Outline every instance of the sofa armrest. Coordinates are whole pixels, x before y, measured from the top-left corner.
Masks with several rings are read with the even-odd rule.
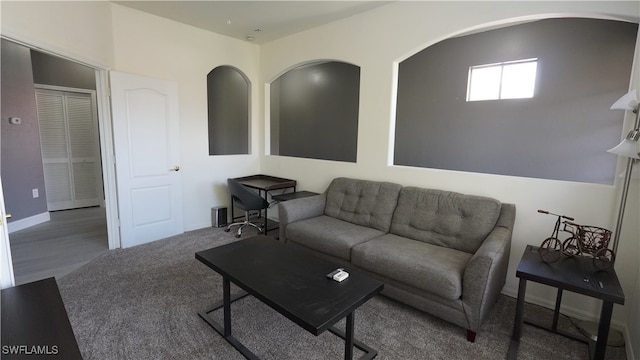
[[[483,321],[497,299],[505,283],[509,259],[513,225],[515,221],[515,204],[503,204],[499,220],[494,228],[470,260],[463,275],[462,294],[462,300],[470,330],[477,332]]]
[[[313,196],[278,203],[279,229],[279,240],[286,243],[286,227],[292,223],[298,221],[323,215],[326,202],[326,194],[321,194]]]

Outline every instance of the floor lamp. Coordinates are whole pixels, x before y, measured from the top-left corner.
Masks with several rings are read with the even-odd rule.
[[[632,172],[635,161],[640,158],[640,152],[638,146],[638,141],[640,137],[640,107],[637,95],[636,90],[632,90],[617,101],[611,107],[611,109],[619,109],[628,111],[632,111],[635,115],[634,127],[620,144],[613,148],[606,151],[617,155],[626,157],[627,161],[617,219],[615,229],[613,233],[613,253],[617,255],[618,245],[622,228],[623,221]],[[578,321],[577,326],[582,334],[595,341],[597,340],[598,324],[590,321]],[[617,331],[611,331],[607,341],[608,345],[617,346],[624,346],[624,339],[621,333]]]
[[[640,107],[636,92],[636,90],[632,90],[617,101],[612,105],[611,109],[620,109],[635,112],[635,120],[633,128],[619,145],[607,151],[620,156],[627,157],[627,162],[624,179],[622,193],[613,240],[613,252],[617,255],[617,250],[627,198],[632,172],[635,160],[640,159],[638,144],[638,140],[640,137]]]

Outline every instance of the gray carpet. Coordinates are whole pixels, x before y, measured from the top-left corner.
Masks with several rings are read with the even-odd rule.
[[[194,258],[195,252],[237,240],[232,235],[219,229],[208,228],[189,232],[182,235],[131,248],[110,251],[58,281],[59,287],[84,359],[244,359],[196,314],[221,298],[221,277]],[[379,351],[378,359],[504,359],[507,354],[515,311],[515,299],[502,295],[474,343],[467,342],[464,329],[382,296],[377,296],[358,309],[355,315],[356,337]],[[232,304],[233,334],[262,359],[342,359],[344,342],[327,331],[316,338],[251,296]],[[518,355],[518,359],[588,359],[587,345],[525,325]],[[526,304],[525,317],[550,321],[552,314],[548,309]],[[607,347],[607,359],[626,359],[624,347]],[[559,327],[573,329],[569,320],[563,316]],[[222,312],[214,314],[222,322]],[[356,358],[362,353],[355,351]]]

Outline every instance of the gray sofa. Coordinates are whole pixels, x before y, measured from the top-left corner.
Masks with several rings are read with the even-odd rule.
[[[355,267],[384,282],[383,294],[467,329],[467,339],[472,342],[505,283],[515,211],[514,204],[504,204],[490,198],[416,187],[403,187],[397,184],[336,177],[323,194],[279,203],[280,241],[297,245],[340,264],[347,269]]]

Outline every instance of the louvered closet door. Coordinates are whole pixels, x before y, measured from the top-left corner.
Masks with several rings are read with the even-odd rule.
[[[101,175],[96,115],[94,98],[89,94],[37,89],[36,93],[43,161],[48,210],[51,211],[99,205],[101,201]]]

